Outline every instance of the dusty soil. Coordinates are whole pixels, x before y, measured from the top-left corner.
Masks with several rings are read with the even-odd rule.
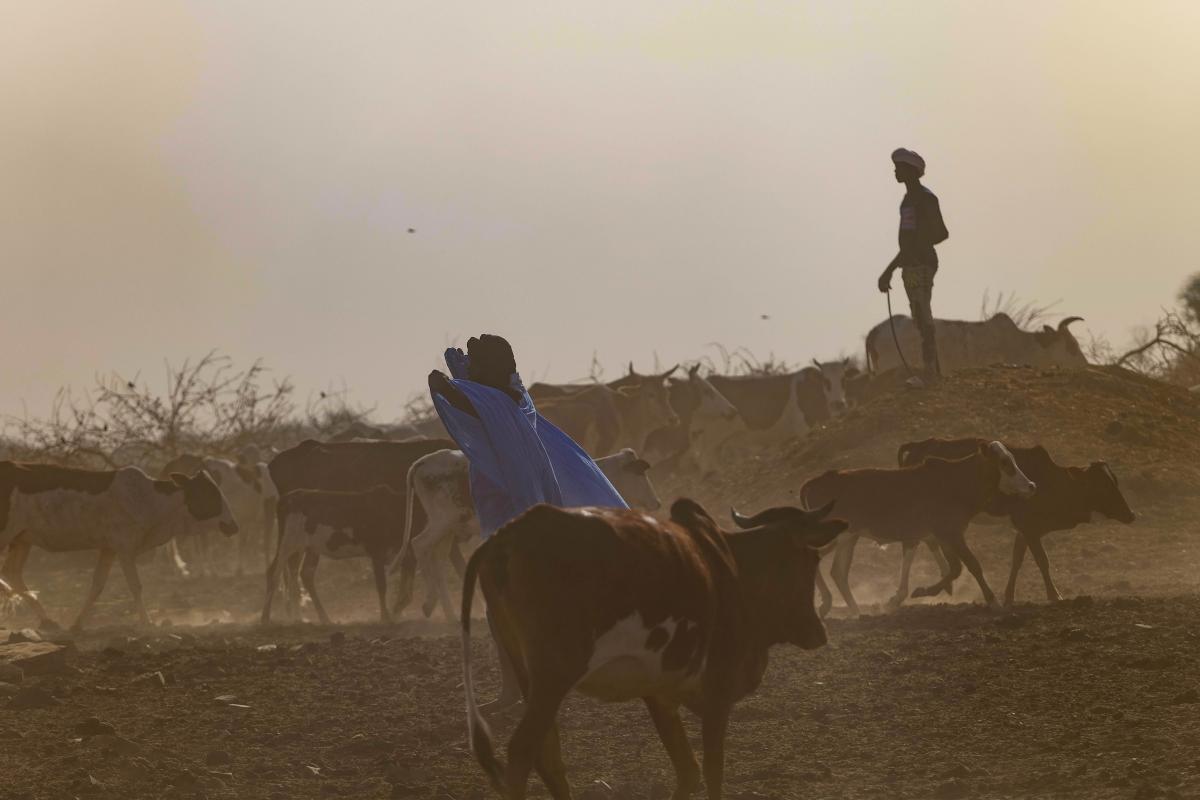
[[[931,391],[883,396],[809,437],[745,459],[703,485],[685,476],[662,476],[662,494],[693,493],[716,509],[788,502],[805,478],[831,466],[888,464],[902,441],[930,434],[984,434],[1047,444],[1063,463],[1108,458],[1141,517],[1132,527],[1098,522],[1045,540],[1065,604],[1046,604],[1035,567],[1026,564],[1013,612],[983,609],[971,579],[960,580],[953,601],[915,603],[890,616],[873,605],[894,590],[900,553],[862,545],[851,578],[869,616],[829,621],[830,646],[813,653],[778,647],[761,691],[738,708],[729,740],[727,797],[736,798],[863,797],[897,798],[1024,797],[1136,798],[1200,796],[1200,598],[1197,589],[1196,491],[1200,488],[1200,403],[1187,393],[1110,371],[981,370],[962,374]],[[454,627],[411,617],[393,627],[370,624],[374,594],[362,564],[323,564],[318,579],[332,616],[351,623],[334,629],[297,624],[263,629],[252,623],[262,603],[262,577],[177,580],[151,566],[143,571],[156,628],[136,629],[121,578],[115,574],[88,633],[76,638],[68,671],[25,680],[48,690],[59,703],[37,711],[0,709],[0,798],[264,797],[471,798],[491,796],[466,749],[458,640]],[[596,798],[665,798],[673,782],[668,762],[640,705],[604,705],[572,696],[560,716],[572,785]],[[42,556],[28,576],[54,614],[65,621],[83,598],[88,571]],[[994,587],[1004,583],[1012,538],[1005,529],[979,528],[970,537]],[[487,639],[476,636],[476,681],[484,698],[493,695],[498,680]],[[75,727],[92,716],[112,726],[116,735],[83,736]],[[922,556],[914,572],[916,585],[934,576],[933,564]],[[0,620],[12,630],[31,623],[24,611]],[[516,718],[493,720],[499,739],[507,738]],[[546,796],[535,779],[531,795]]]

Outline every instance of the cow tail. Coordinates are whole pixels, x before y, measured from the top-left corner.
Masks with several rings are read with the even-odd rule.
[[[411,545],[412,528],[414,516],[415,485],[417,466],[422,462],[418,460],[411,465],[406,475],[406,497],[405,524],[402,542],[401,546],[393,563],[393,569],[400,564]]]
[[[481,557],[489,550],[486,543],[477,549],[468,562],[463,578],[461,621],[462,633],[463,673],[468,729],[468,741],[471,749],[487,776],[494,789],[503,796],[508,795],[504,780],[504,768],[496,755],[489,727],[479,709],[475,695],[471,671],[471,639],[470,630],[474,592]]]

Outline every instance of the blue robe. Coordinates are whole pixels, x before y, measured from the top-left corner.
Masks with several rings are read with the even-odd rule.
[[[448,432],[468,458],[471,492],[484,539],[535,504],[544,503],[562,507],[594,506],[624,508],[628,506],[590,456],[568,436],[539,414],[516,374],[511,385],[522,395],[520,405],[499,389],[463,379],[451,379],[451,383],[468,398],[479,417],[462,412],[437,393],[433,393],[434,406]]]

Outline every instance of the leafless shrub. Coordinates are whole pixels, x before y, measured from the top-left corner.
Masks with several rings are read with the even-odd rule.
[[[1200,381],[1200,331],[1181,312],[1165,309],[1153,327],[1141,330],[1136,334],[1133,346],[1121,354],[1111,358],[1109,363],[1170,382],[1192,386]]]
[[[267,370],[259,360],[244,369],[237,369],[229,358],[214,351],[196,360],[186,359],[180,366],[165,364],[165,384],[160,392],[139,374],[130,378],[114,373],[97,378],[89,391],[78,394],[66,389],[59,391],[47,416],[24,415],[6,420],[5,429],[16,457],[78,466],[111,468],[131,464],[153,469],[183,452],[234,453],[246,445],[277,445],[281,436],[298,427],[295,420],[294,387],[289,379],[267,381]]]
[[[309,397],[304,412],[305,425],[319,438],[333,434],[354,424],[366,423],[374,409],[357,405],[351,401],[348,388],[344,386],[337,389],[330,387]]]

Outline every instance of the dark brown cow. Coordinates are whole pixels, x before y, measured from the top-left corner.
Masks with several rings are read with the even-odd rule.
[[[363,492],[340,492],[317,490],[294,490],[281,497],[279,504],[278,542],[276,554],[266,573],[267,594],[262,616],[263,624],[269,624],[272,604],[278,582],[278,570],[293,554],[306,553],[317,557],[304,559],[301,578],[322,624],[331,624],[317,593],[315,583],[316,567],[320,556],[338,559],[364,556],[370,559],[380,606],[381,621],[390,623],[391,617],[386,601],[386,567],[399,552],[403,544],[406,495],[383,485]]]
[[[704,754],[703,774],[709,798],[721,798],[725,735],[732,706],[758,687],[766,668],[769,647],[782,642],[813,649],[826,643],[826,634],[813,606],[813,588],[819,557],[817,551],[845,529],[845,522],[824,519],[831,507],[814,512],[776,507],[749,519],[734,516],[744,532],[725,533],[696,502],[678,499],[665,523],[634,511],[534,507],[484,543],[470,559],[464,581],[462,613],[465,682],[471,747],[496,790],[505,798],[525,798],[529,770],[536,768],[554,799],[571,797],[561,756],[556,718],[559,706],[572,688],[605,701],[643,700],[676,770],[678,783],[674,797],[684,798],[699,787],[701,771],[687,741],[678,710],[681,704],[701,716]],[[476,577],[487,601],[498,644],[511,657],[525,698],[524,714],[509,743],[507,768],[500,763],[475,700],[471,672],[470,623]]]
[[[379,485],[386,486],[402,494],[406,491],[407,474],[413,463],[422,456],[444,449],[453,449],[458,446],[449,439],[429,439],[403,442],[377,441],[324,443],[313,440],[307,440],[275,456],[267,466],[280,498],[287,493],[299,489],[314,489],[330,491],[365,491]],[[401,560],[400,569],[410,586],[416,570],[416,560],[410,556]],[[414,509],[414,524],[425,525],[426,518],[423,508]],[[456,570],[463,567],[461,554],[454,550]],[[396,532],[398,541],[403,535],[403,514]],[[311,555],[305,558],[317,560],[319,556]]]
[[[1043,446],[1026,448],[1008,447],[1018,466],[1038,487],[1035,496],[1023,500],[1005,499],[986,511],[994,517],[1008,518],[1016,529],[1010,574],[1005,593],[1005,605],[1011,606],[1014,600],[1017,577],[1024,558],[1026,547],[1030,550],[1043,578],[1047,597],[1051,601],[1061,601],[1062,597],[1052,579],[1047,555],[1041,543],[1042,536],[1055,531],[1067,530],[1091,521],[1094,512],[1129,525],[1136,518],[1121,492],[1115,475],[1105,461],[1095,462],[1086,467],[1065,467],[1056,463]],[[960,457],[978,447],[985,440],[974,438],[948,440],[932,438],[923,441],[904,444],[898,450],[898,460],[901,466],[917,464],[931,457],[947,459]]]
[[[857,537],[867,535],[882,543],[902,542],[907,562],[922,539],[931,536],[942,546],[949,560],[948,571],[939,584],[912,592],[914,596],[932,595],[949,590],[964,564],[977,581],[988,605],[995,605],[995,596],[987,583],[980,565],[963,537],[971,519],[994,504],[998,495],[1031,496],[1037,487],[1021,472],[1008,450],[998,441],[977,446],[968,457],[954,461],[931,459],[914,466],[897,469],[833,470],[807,482],[801,489],[801,498],[806,505],[837,500],[839,512],[850,524],[850,530],[838,543],[830,574],[853,615],[859,612],[847,579]],[[823,581],[818,581],[822,596],[822,614],[828,611],[833,599]],[[897,604],[907,596],[906,583],[892,603]]]

